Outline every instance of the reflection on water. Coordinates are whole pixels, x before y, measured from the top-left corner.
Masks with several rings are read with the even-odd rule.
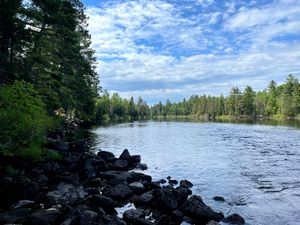
[[[100,149],[114,152],[118,156],[124,148],[128,148],[132,154],[141,154],[143,161],[148,164],[148,172],[156,179],[164,178],[170,175],[176,179],[188,179],[194,183],[193,192],[203,196],[205,202],[217,210],[229,213],[238,213],[245,217],[247,224],[297,225],[300,220],[300,133],[299,124],[293,121],[288,124],[268,121],[267,124],[277,126],[266,126],[266,122],[251,123],[247,124],[211,122],[171,121],[149,121],[147,122],[140,122],[117,124],[111,126],[95,128],[93,132],[95,137],[92,150],[96,151]],[[222,196],[226,199],[225,203],[216,202],[211,199],[216,195]]]

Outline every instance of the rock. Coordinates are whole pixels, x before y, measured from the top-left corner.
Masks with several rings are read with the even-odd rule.
[[[171,179],[167,182],[169,182],[169,184],[173,185],[177,185],[178,183],[178,181],[177,180],[173,180]]]
[[[241,225],[245,224],[245,220],[239,215],[237,214],[233,214],[229,216],[222,220],[222,222],[233,224]]]
[[[131,156],[130,155],[129,151],[126,149],[125,148],[119,157],[119,159],[123,159],[126,160],[130,159]]]
[[[187,200],[188,196],[192,194],[192,191],[190,189],[186,188],[179,186],[181,187],[179,187],[175,189],[176,191],[175,193],[177,201],[179,205],[183,205],[186,200]]]
[[[170,212],[176,209],[178,205],[176,198],[170,190],[163,190],[160,195],[153,203],[153,207],[159,209],[164,212]]]
[[[57,150],[58,151],[65,152],[69,150],[69,143],[68,143],[63,140],[59,138],[57,139],[49,137],[47,139],[48,142],[47,145],[48,148]]]
[[[128,164],[127,160],[119,159],[117,159],[114,163],[112,168],[113,170],[122,171],[127,171],[128,169]]]
[[[103,179],[99,178],[95,178],[93,179],[92,179],[88,181],[87,182],[85,185],[87,187],[103,187],[107,184],[106,183]]]
[[[31,211],[31,209],[29,208],[17,208],[19,209],[14,209],[4,212],[0,213],[0,224],[15,223],[20,221],[26,217]]]
[[[87,198],[86,203],[88,206],[94,209],[94,208],[98,208],[100,207],[106,211],[107,213],[111,214],[115,213],[115,207],[119,206],[118,205],[118,203],[109,197],[102,195],[92,195]]]
[[[209,221],[206,225],[221,225],[219,223],[213,220]]]
[[[146,164],[142,163],[138,163],[134,169],[139,170],[147,170],[148,168]]]
[[[191,218],[204,223],[204,224],[209,222],[210,220],[221,221],[224,217],[225,216],[221,213],[214,212],[209,206],[205,205],[200,196],[192,195],[184,204],[182,207],[182,210],[184,214]]]
[[[132,197],[132,201],[137,205],[149,205],[153,199],[155,194],[154,192],[156,191],[152,190],[147,192],[139,196],[136,195]]]
[[[78,224],[83,225],[94,225],[98,224],[97,222],[98,218],[98,214],[96,212],[89,210],[85,211],[80,215],[80,223]]]
[[[213,197],[213,200],[223,202],[226,200],[222,197],[220,196],[217,196]]]
[[[130,183],[129,186],[131,190],[135,193],[141,193],[145,191],[145,189],[144,185],[140,182],[132,182],[134,183]]]
[[[167,181],[164,179],[162,179],[159,181],[161,184],[165,184]]]
[[[177,210],[172,211],[171,216],[175,222],[176,221],[177,223],[181,223],[183,219],[184,215],[180,210],[176,209]]]
[[[132,191],[128,186],[121,183],[113,187],[103,191],[103,195],[110,197],[114,199],[120,200],[124,200],[128,198],[132,195],[133,192]]]
[[[122,183],[130,183],[135,182],[150,183],[152,179],[152,177],[151,176],[140,173],[134,172],[115,171],[106,171],[108,172],[103,172],[99,174],[100,177],[107,180],[110,185],[116,185]]]
[[[106,151],[99,151],[97,154],[97,156],[101,157],[103,159],[107,162],[108,162],[115,158],[114,154],[110,152]]]
[[[28,200],[21,200],[15,203],[11,206],[12,209],[25,208],[30,208],[34,207],[35,203],[34,201]]]
[[[40,224],[47,225],[51,225],[57,223],[61,216],[61,212],[59,209],[55,208],[50,208],[48,209],[44,209],[36,211],[29,215],[30,224],[35,225],[42,225]]]
[[[154,224],[157,225],[171,225],[172,223],[172,222],[171,218],[167,215],[162,215],[159,220]]]
[[[64,183],[60,183],[56,188],[55,190],[49,192],[45,195],[46,203],[47,206],[51,206],[57,204],[65,205],[70,204],[72,204],[81,199],[85,197],[88,193],[84,191],[83,187],[73,186],[75,185]]]
[[[108,215],[100,219],[99,223],[97,224],[106,225],[126,225],[126,223],[122,220],[116,216]]]
[[[123,214],[123,218],[124,220],[129,222],[133,222],[137,219],[141,218],[145,218],[145,214],[146,215],[144,210],[142,209],[129,209],[131,210],[126,210]]]
[[[84,159],[79,163],[78,168],[79,171],[81,176],[85,178],[93,178],[97,175],[96,174],[94,167],[93,168],[91,160],[87,159]]]
[[[180,182],[180,186],[183,187],[188,188],[192,188],[193,186],[193,185],[190,181],[186,180],[181,180]]]

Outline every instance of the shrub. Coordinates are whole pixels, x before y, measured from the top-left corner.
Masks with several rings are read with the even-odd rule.
[[[45,135],[46,129],[50,126],[51,122],[50,118],[47,114],[44,104],[41,97],[31,84],[21,81],[15,81],[13,84],[0,87],[0,149],[2,153],[10,155],[19,154],[20,149],[32,146],[33,142],[36,145],[41,145],[45,139]]]

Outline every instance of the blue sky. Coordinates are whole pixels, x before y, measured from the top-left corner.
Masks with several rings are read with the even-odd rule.
[[[141,96],[150,104],[166,100],[177,101],[194,94],[227,95],[233,85],[243,89],[246,85],[250,85],[256,90],[263,90],[272,79],[281,84],[290,72],[300,78],[300,0],[262,0],[256,1],[222,0],[137,0],[133,1],[111,0],[82,0],[86,7],[86,13],[89,17],[89,30],[92,37],[92,46],[96,51],[98,66],[102,88],[112,92],[118,92],[122,97]]]

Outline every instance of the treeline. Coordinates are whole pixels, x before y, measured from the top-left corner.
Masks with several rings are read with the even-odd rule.
[[[97,122],[110,121],[133,120],[145,119],[149,119],[151,114],[150,108],[144,100],[140,96],[136,103],[132,96],[129,100],[125,98],[121,98],[117,93],[111,95],[106,91],[104,91],[101,96],[98,97],[96,101],[95,119]]]
[[[94,52],[90,47],[91,39],[87,29],[87,18],[84,13],[84,5],[78,0],[0,0],[0,129],[0,151],[5,152],[17,151],[19,148],[30,147],[33,143],[39,146],[45,136],[45,131],[53,125],[57,114],[64,115],[64,118],[74,117],[86,120],[93,120],[95,111],[95,99],[98,95],[98,78],[95,69],[95,61]]]
[[[151,108],[151,116],[157,117],[158,116],[164,117],[173,116],[205,116],[214,118],[214,117],[227,115],[237,117],[249,116],[254,117],[273,117],[271,116],[290,118],[297,117],[300,113],[300,85],[298,79],[294,76],[290,74],[283,85],[277,85],[275,81],[271,81],[266,89],[256,93],[249,85],[242,91],[237,87],[232,88],[229,95],[225,97],[222,95],[217,97],[204,95],[200,96],[196,95],[191,96],[188,100],[184,99],[183,101],[176,103],[172,103],[168,100],[164,105],[160,102],[152,107]]]

